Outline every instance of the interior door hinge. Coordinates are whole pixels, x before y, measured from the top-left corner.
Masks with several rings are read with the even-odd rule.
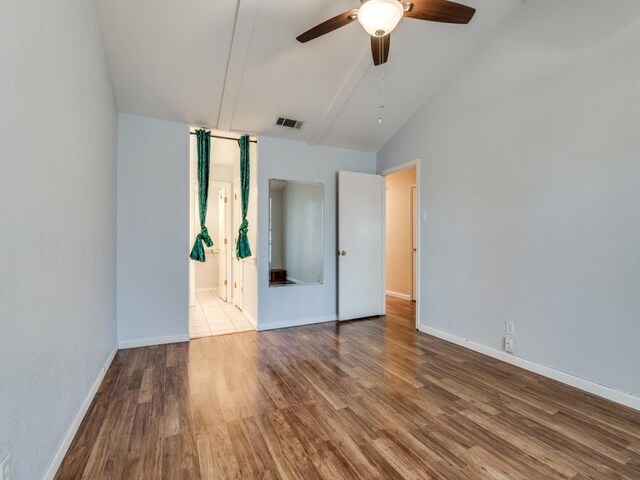
[[[224,283],[225,286],[227,286],[227,280],[225,280]]]
[[[234,289],[238,288],[237,287],[237,282],[234,282]]]
[[[234,194],[234,200],[237,200],[237,194]]]
[[[224,239],[224,243],[226,246],[227,242],[227,238]]]
[[[228,201],[228,199],[225,195],[224,199],[224,203],[227,203]]]

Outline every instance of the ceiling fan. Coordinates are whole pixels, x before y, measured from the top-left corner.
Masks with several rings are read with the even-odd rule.
[[[351,23],[357,19],[363,27],[371,36],[371,43],[374,65],[380,65],[386,62],[388,58],[391,32],[403,17],[446,23],[461,24],[468,24],[477,10],[471,7],[446,0],[414,0],[410,1],[390,0],[360,0],[362,6],[358,9],[352,9],[334,17],[314,27],[297,37],[298,42],[304,43]]]

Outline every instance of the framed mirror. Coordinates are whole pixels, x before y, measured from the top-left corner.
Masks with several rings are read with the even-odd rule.
[[[324,189],[322,183],[315,183],[276,179],[269,179],[269,287],[322,284],[324,260],[323,249],[323,215]]]

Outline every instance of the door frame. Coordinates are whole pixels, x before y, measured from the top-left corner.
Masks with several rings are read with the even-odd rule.
[[[410,196],[410,202],[412,219],[411,226],[411,266],[412,270],[411,285],[411,300],[417,303],[417,276],[418,272],[417,265],[418,237],[419,224],[418,221],[418,213],[419,209],[418,204],[418,199],[417,195],[418,191],[417,183],[413,183],[409,186]]]
[[[225,295],[226,299],[225,301],[229,302],[231,288],[233,280],[232,275],[231,263],[232,241],[231,237],[232,233],[231,220],[231,211],[229,199],[230,193],[230,188],[231,184],[227,182],[209,182],[217,185],[217,189],[216,194],[219,194],[220,190],[224,190],[226,197],[224,204],[225,219],[224,222],[224,238],[226,239],[225,256],[225,274],[227,282]],[[218,285],[218,296],[220,297],[221,289],[225,287],[224,285]],[[219,270],[221,267],[219,258],[219,260]],[[218,232],[219,238],[220,240],[220,232]]]
[[[241,222],[241,201],[240,197],[241,183],[239,177],[231,183],[231,198],[233,203],[231,223],[232,221],[232,230],[231,235],[232,239],[230,256],[232,261],[232,271],[233,287],[232,289],[233,303],[240,311],[244,311],[244,299],[243,295],[244,279],[244,270],[243,272],[244,260],[237,259],[236,252],[237,233]]]
[[[420,160],[419,158],[379,171],[378,175],[385,177],[391,174],[406,170],[414,167],[416,171],[416,180],[415,184],[416,188],[416,223],[417,227],[416,236],[416,289],[417,293],[415,311],[415,324],[416,330],[420,330],[421,320],[420,312],[421,300],[421,259],[422,255],[421,242],[421,189]],[[382,259],[383,277],[383,281],[386,287],[386,235],[385,233],[384,247]],[[386,233],[386,194],[383,203],[383,228]],[[383,303],[385,306],[385,315],[386,313],[386,294],[383,290]]]

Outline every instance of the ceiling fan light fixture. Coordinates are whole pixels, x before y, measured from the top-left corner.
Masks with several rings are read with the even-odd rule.
[[[397,25],[404,14],[404,5],[398,0],[368,0],[362,4],[358,12],[358,20],[365,30],[372,36],[381,37],[390,33]]]

